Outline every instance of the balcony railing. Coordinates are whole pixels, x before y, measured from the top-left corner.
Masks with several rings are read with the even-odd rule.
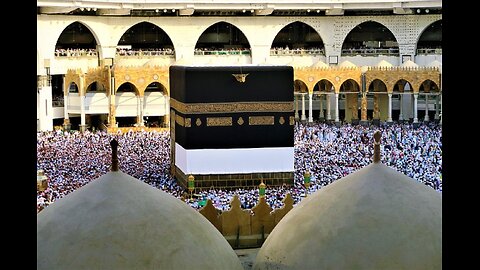
[[[290,49],[286,48],[274,48],[270,49],[270,55],[311,55],[309,56],[316,55],[325,55],[324,49],[322,48],[311,48],[307,49],[301,48]]]
[[[250,49],[218,49],[214,50],[210,49],[195,49],[194,54],[195,55],[250,55],[251,53]]]
[[[140,50],[122,49],[117,49],[116,54],[118,56],[169,56],[174,56],[176,52],[172,49],[162,49],[148,50],[144,50],[138,49]]]
[[[417,49],[417,55],[424,54],[424,55],[433,54],[441,55],[442,53],[442,48],[423,48],[421,49]]]
[[[55,52],[55,57],[96,57],[97,55],[97,50],[95,49],[57,49]]]
[[[350,48],[346,49],[342,49],[342,55],[345,56],[358,56],[356,55],[365,56],[376,56],[380,55],[393,56],[399,56],[399,48]]]

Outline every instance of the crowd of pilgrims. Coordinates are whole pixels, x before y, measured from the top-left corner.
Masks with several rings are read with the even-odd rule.
[[[37,133],[37,169],[43,169],[49,180],[48,189],[37,192],[37,212],[73,191],[108,172],[111,164],[111,152],[110,141],[115,137],[119,143],[118,154],[121,171],[187,202],[194,208],[199,209],[207,199],[212,200],[214,206],[222,211],[229,210],[231,198],[237,193],[244,209],[251,209],[259,200],[258,188],[228,190],[217,188],[195,192],[195,196],[190,196],[170,175],[170,131],[131,131],[124,133],[109,133],[102,131],[92,132],[88,131],[80,132],[49,131]],[[274,209],[283,206],[282,200],[287,193],[291,193],[295,205],[305,196],[306,189],[303,184],[304,174],[307,170],[312,175],[309,194],[371,163],[373,156],[373,133],[377,130],[382,131],[381,150],[381,162],[442,193],[442,127],[434,123],[424,124],[414,128],[412,124],[395,124],[388,126],[367,126],[344,124],[339,127],[322,123],[306,124],[296,123],[294,127],[294,186],[266,187],[266,201]]]

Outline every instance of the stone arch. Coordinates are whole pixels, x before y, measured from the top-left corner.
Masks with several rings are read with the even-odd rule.
[[[357,41],[358,44],[355,45],[348,44],[350,45],[346,46],[347,39],[353,39],[351,34],[354,34],[358,31],[362,31],[362,27],[375,25],[381,28],[381,30],[385,32],[385,33],[378,36],[376,37],[387,37],[385,41],[385,46],[386,44],[387,46],[386,41],[394,41],[396,44],[396,46],[388,46],[399,49],[398,40],[397,36],[393,33],[391,29],[386,26],[385,25],[385,24],[376,20],[370,19],[366,19],[361,22],[348,31],[348,32],[343,38],[341,53],[342,56],[344,50],[351,48],[353,46],[360,46],[359,43],[362,41]]]
[[[68,96],[69,92],[69,88],[72,82],[76,85],[79,95],[84,95],[84,81],[85,77],[80,69],[72,70],[74,69],[69,69],[65,75],[64,80],[64,95]]]
[[[199,48],[198,46],[201,39],[205,35],[207,30],[211,29],[216,26],[221,26],[225,25],[225,27],[235,27],[229,29],[235,29],[240,34],[239,39],[244,38],[246,42],[245,43],[247,46],[245,48],[251,49],[250,41],[248,39],[244,32],[238,27],[234,24],[230,22],[223,20],[218,20],[205,28],[198,37],[194,47],[195,49]]]
[[[325,55],[324,51],[325,47],[324,42],[319,32],[313,27],[309,24],[309,23],[298,20],[289,23],[284,26],[278,31],[277,32],[274,38],[270,44],[271,44],[270,49],[276,48],[275,44],[279,44],[276,46],[286,47],[282,45],[290,43],[292,44],[296,43],[295,40],[295,36],[294,38],[291,42],[287,42],[283,40],[282,36],[280,36],[284,30],[290,27],[293,29],[295,27],[300,26],[308,28],[305,30],[313,30],[313,33],[311,35],[313,40],[317,37],[320,39],[315,42],[316,43],[311,42],[314,44],[318,44],[319,48],[323,50],[323,55]],[[294,49],[293,46],[289,46],[289,49]]]
[[[140,91],[139,90],[135,84],[131,82],[124,82],[117,87],[116,88],[114,93],[116,96],[118,92],[134,92],[136,96],[140,95]]]
[[[98,36],[97,35],[93,30],[91,26],[88,25],[88,23],[78,20],[72,22],[65,27],[61,31],[57,37],[56,42],[54,46],[55,50],[60,47],[58,47],[59,42],[63,35],[66,35],[65,30],[66,32],[68,28],[73,28],[72,30],[74,35],[76,29],[73,29],[78,26],[79,28],[84,27],[89,31],[87,32],[93,36],[94,48],[96,49],[100,45]],[[85,39],[88,38],[84,36],[81,38]],[[75,41],[75,39],[72,40]]]
[[[388,99],[387,92],[388,92],[386,83],[380,79],[376,78],[370,82],[367,88],[367,93],[371,96],[373,96],[373,112],[372,119],[378,119],[382,121],[386,121],[388,114]]]
[[[111,26],[107,26],[97,20],[92,20],[91,16],[57,16],[60,18],[52,20],[56,23],[52,24],[50,19],[47,17],[41,16],[37,18],[37,46],[40,52],[40,59],[42,63],[44,59],[53,59],[55,56],[56,45],[61,34],[68,26],[76,22],[80,23],[88,29],[94,37],[97,45],[97,54],[101,56],[101,46],[108,43],[110,36],[106,35],[107,29]]]
[[[333,83],[330,80],[326,79],[325,79],[318,80],[313,89],[313,91],[326,92],[330,92],[334,93],[335,92],[335,88]]]
[[[439,86],[433,81],[429,79],[427,79],[420,83],[417,87],[419,93],[423,93],[438,92],[440,91]]]
[[[340,83],[339,92],[360,92],[361,90],[359,83],[353,78],[346,78]]]
[[[99,81],[93,81],[88,85],[86,86],[85,91],[86,93],[91,92],[104,92],[108,93],[106,86],[101,82]],[[98,88],[98,84],[99,85],[101,86],[99,90]]]
[[[296,79],[294,82],[294,92],[304,93],[308,93],[308,87],[306,83],[299,79]]]
[[[166,66],[154,66],[132,67],[125,67],[115,66],[113,72],[115,79],[115,85],[116,87],[126,82],[132,83],[138,90],[138,95],[143,96],[144,91],[149,84],[156,81],[162,84],[167,90],[167,94],[168,96],[169,82],[169,68]]]
[[[143,20],[135,23],[128,27],[118,39],[116,43],[118,45],[131,45],[136,44],[131,48],[136,49],[144,49],[155,48],[172,49],[175,53],[175,47],[169,34],[161,27],[155,23],[150,21]],[[133,39],[138,38],[138,33],[134,33],[134,31],[143,31],[143,38],[142,42],[136,41]],[[145,28],[150,26],[153,27],[152,32],[146,33]],[[140,48],[140,44],[144,44],[142,48]],[[136,29],[141,28],[143,29]]]
[[[439,32],[435,34],[440,34],[440,39],[438,43],[440,43],[437,45],[441,46],[442,36],[442,19],[440,19],[429,24],[424,28],[421,30],[416,40],[416,41],[415,45],[416,49],[419,49],[419,43],[420,43],[422,38],[425,38],[425,35],[428,35],[431,31]],[[440,32],[439,30],[438,28],[440,28]]]
[[[348,78],[342,82],[339,88],[339,93],[342,95],[338,98],[344,100],[343,119],[347,122],[352,122],[352,120],[359,120],[359,101],[358,103],[359,94],[361,91],[360,86],[357,81],[352,78]],[[338,112],[341,113],[343,112]]]
[[[160,81],[156,80],[152,81],[151,81],[143,91],[144,92],[162,92],[163,95],[168,95],[168,91],[166,87]]]
[[[407,83],[409,84],[410,91],[413,93],[414,92],[414,88],[412,83],[409,81],[403,78],[400,78],[394,83],[392,88],[393,92],[400,92],[402,93],[406,91],[404,89]]]
[[[80,91],[79,87],[77,83],[73,81],[69,81],[71,82],[67,83],[65,87],[66,87],[66,91],[68,91],[68,93],[80,93]]]
[[[378,79],[378,78],[371,81],[367,88],[367,92],[387,92],[388,90],[386,83],[380,79]]]

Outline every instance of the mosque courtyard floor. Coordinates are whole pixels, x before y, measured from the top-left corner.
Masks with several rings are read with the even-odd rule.
[[[235,251],[241,262],[245,270],[251,270],[253,267],[254,262],[258,252],[261,249],[259,248],[251,248],[249,249],[235,249]]]

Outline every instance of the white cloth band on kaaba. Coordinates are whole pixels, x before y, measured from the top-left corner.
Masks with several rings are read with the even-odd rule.
[[[187,150],[176,142],[175,147],[176,158],[175,159],[175,165],[187,174],[221,174],[244,173],[286,172],[294,170],[294,147],[251,148],[214,149],[195,149]]]

